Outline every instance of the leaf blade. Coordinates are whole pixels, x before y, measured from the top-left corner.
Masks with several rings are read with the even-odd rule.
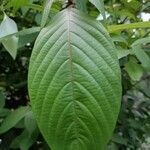
[[[4,13],[4,18],[0,26],[0,38],[3,38],[10,34],[13,34],[17,32],[18,31],[17,24],[5,14]],[[11,37],[3,40],[2,39],[2,43],[5,48],[14,59],[15,59],[15,58],[17,54],[18,42],[18,38],[14,36]]]
[[[150,39],[150,37],[146,37],[146,38],[139,39],[137,40],[131,45],[133,53],[135,54],[138,59],[142,64],[144,68],[148,71],[150,71],[150,58],[144,50],[143,48],[142,50],[142,44],[144,44],[149,43]]]
[[[31,27],[33,28],[24,29],[20,31],[6,35],[7,36],[0,37],[0,42],[1,42],[6,39],[9,38],[13,37],[14,36],[18,36],[16,37],[21,36],[22,36],[34,33],[39,32],[41,29],[41,27]]]
[[[105,21],[106,19],[104,6],[104,0],[88,0],[101,12],[104,19]]]
[[[41,23],[41,27],[43,28],[45,26],[49,15],[50,9],[54,1],[55,0],[46,0],[46,1],[43,13]]]
[[[36,40],[30,62],[28,81],[29,85],[29,93],[31,100],[32,107],[40,129],[43,135],[52,149],[60,150],[91,149],[95,150],[104,148],[111,136],[117,117],[120,104],[121,89],[120,80],[120,72],[117,57],[115,53],[113,44],[105,30],[101,25],[85,15],[76,10],[69,8],[60,13],[53,19],[51,24],[43,29]],[[109,93],[105,93],[106,90]],[[115,100],[111,102],[113,98]]]
[[[0,127],[0,133],[3,133],[7,131],[16,125],[25,115],[29,110],[29,107],[21,107],[11,113],[7,117],[3,122]]]
[[[150,22],[146,21],[148,22],[140,22],[127,24],[119,25],[112,25],[107,27],[109,33],[113,33],[117,31],[120,31],[128,29],[144,28],[149,28],[150,24]]]

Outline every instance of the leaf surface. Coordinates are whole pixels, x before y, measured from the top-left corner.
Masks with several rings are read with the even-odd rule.
[[[104,5],[104,0],[89,0],[101,13],[104,19],[106,19]]]
[[[22,1],[18,0],[10,0],[7,5],[8,9],[9,7],[13,7],[13,9],[15,12],[20,8],[25,5],[29,3],[29,1],[27,0],[20,0]]]
[[[117,31],[128,30],[126,29],[130,30],[129,29],[144,28],[149,28],[150,26],[150,22],[148,21],[144,21],[146,22],[139,22],[127,24],[113,25],[108,26],[107,29],[108,27],[108,32],[110,33],[119,32]]]
[[[125,69],[130,77],[133,81],[139,81],[141,78],[143,74],[143,70],[140,64],[139,64],[134,60],[136,59],[130,58],[128,62],[125,66]]]
[[[69,8],[57,14],[48,26],[42,29],[35,43],[30,62],[28,81],[29,85],[29,92],[32,108],[38,123],[40,129],[42,133],[52,150],[97,150],[104,149],[108,141],[111,137],[117,118],[120,106],[121,90],[120,71],[114,46],[108,34],[102,25],[84,14],[74,9]]]
[[[84,11],[82,12],[87,12],[87,4],[88,0],[75,0],[75,1],[77,8],[78,9]]]
[[[41,27],[44,27],[46,25],[48,18],[50,10],[50,9],[54,1],[55,0],[46,0],[44,9],[41,22]]]
[[[142,43],[143,45],[149,43],[150,41],[150,36],[148,37],[136,40],[131,46],[134,53],[138,59],[141,63],[144,68],[148,71],[150,71],[150,58],[148,54],[143,50],[145,49],[142,49]]]
[[[5,37],[9,35],[9,34],[13,34],[17,32],[18,32],[17,26],[15,22],[5,14],[4,13],[4,18],[1,24],[0,25],[0,39]],[[13,36],[9,38],[5,38],[2,42],[2,43],[5,48],[10,54],[15,60],[15,58],[17,53],[18,43],[18,38],[15,36]]]
[[[11,113],[9,113],[11,114],[7,116],[4,120],[0,126],[0,133],[3,133],[7,131],[16,125],[26,114],[30,109],[28,108],[30,107],[21,107],[17,109]]]
[[[41,28],[39,27],[31,27],[33,28],[24,29],[20,31],[14,33],[10,33],[7,35],[0,37],[0,42],[4,41],[5,40],[13,37],[14,36],[19,37],[17,36],[22,36],[29,35],[35,33],[40,32]]]

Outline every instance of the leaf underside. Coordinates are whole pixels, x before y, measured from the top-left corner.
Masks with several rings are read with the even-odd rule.
[[[72,8],[68,8],[54,17],[50,24],[41,31],[35,43],[30,62],[28,81],[29,81],[29,93],[33,111],[36,117],[40,129],[42,133],[52,150],[99,150],[104,149],[108,141],[111,137],[117,118],[120,105],[121,90],[120,79],[120,71],[115,50],[109,36],[102,25],[94,20],[93,20],[82,13]]]

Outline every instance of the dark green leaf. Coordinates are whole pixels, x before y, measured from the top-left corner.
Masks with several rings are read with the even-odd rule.
[[[139,81],[141,78],[143,74],[143,69],[140,64],[138,64],[136,60],[131,58],[125,66],[125,69],[128,73],[130,77],[133,81]]]
[[[12,141],[14,142],[12,142],[10,147],[14,149],[29,150],[29,149],[36,140],[38,133],[38,131],[36,131],[33,135],[29,134],[30,133],[26,130],[25,130],[21,133],[22,134],[18,136]]]
[[[3,91],[0,90],[0,109],[4,107],[5,105],[5,96],[3,92]]]
[[[139,60],[142,64],[145,69],[149,71],[150,71],[150,58],[146,53],[144,50],[143,48],[142,50],[142,45],[147,44],[145,43],[150,43],[150,37],[146,37],[146,38],[139,39],[136,41],[131,45],[132,47],[132,49],[134,53]]]
[[[30,109],[28,108],[30,107],[21,107],[17,109],[10,113],[11,114],[7,116],[3,121],[0,127],[0,133],[3,133],[7,131],[16,125],[26,114]]]
[[[103,149],[110,138],[114,128],[119,111],[121,94],[121,88],[120,71],[116,52],[113,44],[108,34],[102,25],[84,14],[74,9],[68,8],[57,15],[48,26],[41,31],[35,43],[30,62],[28,82],[29,84],[29,91],[32,107],[40,129],[44,137],[52,149],[59,150],[96,150]]]

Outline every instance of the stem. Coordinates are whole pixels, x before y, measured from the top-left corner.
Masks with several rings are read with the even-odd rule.
[[[72,5],[73,6],[74,4],[74,0],[67,0],[65,5],[64,8],[61,9],[63,9],[67,8]]]
[[[68,0],[68,5],[72,5],[73,4],[73,0]]]

